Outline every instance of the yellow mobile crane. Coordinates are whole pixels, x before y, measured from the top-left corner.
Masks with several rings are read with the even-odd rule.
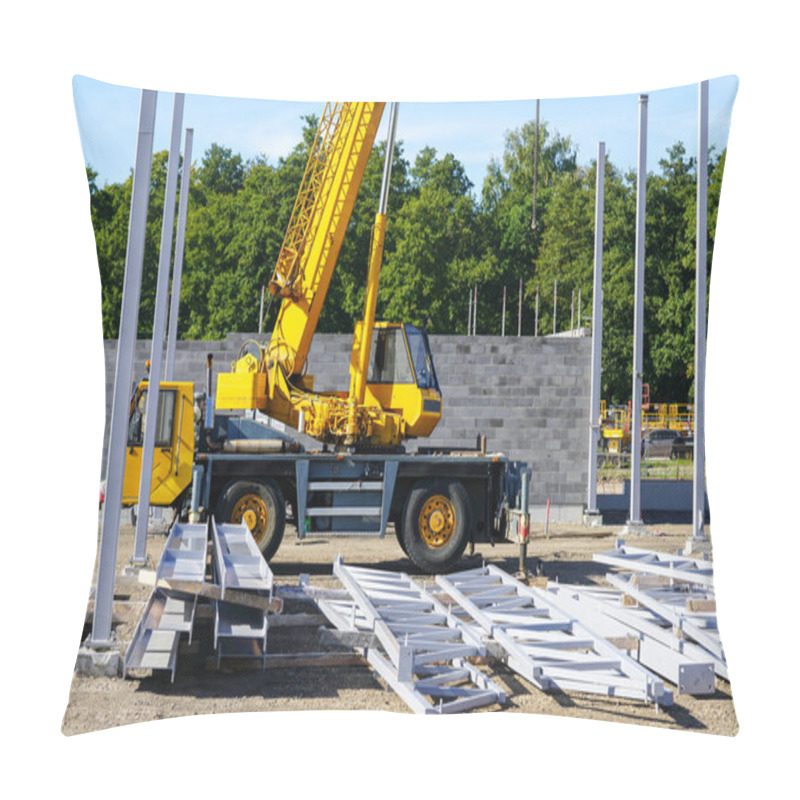
[[[325,107],[269,289],[283,300],[268,348],[247,341],[230,373],[218,375],[216,410],[258,409],[319,440],[347,445],[396,446],[406,438],[430,435],[441,417],[441,396],[436,384],[427,337],[414,326],[375,322],[375,309],[387,221],[386,212],[396,116],[392,112],[380,203],[372,233],[364,319],[356,326],[350,368],[349,393],[313,393],[313,377],[304,374],[308,352],[384,107],[384,103],[334,103]]]
[[[267,560],[276,552],[284,534],[287,502],[292,507],[299,537],[315,534],[383,535],[392,521],[402,549],[423,571],[445,571],[457,563],[469,543],[494,537],[519,490],[521,465],[481,450],[423,449],[407,454],[402,445],[406,439],[429,436],[442,416],[442,399],[426,330],[409,324],[378,322],[374,319],[387,218],[387,206],[397,108],[392,106],[379,207],[372,233],[364,315],[355,327],[348,392],[315,392],[313,376],[306,373],[308,353],[385,104],[381,103],[333,103],[325,107],[269,289],[281,302],[273,334],[266,346],[252,339],[244,343],[229,372],[219,373],[213,396],[210,358],[205,394],[198,395],[197,414],[184,413],[195,387],[190,383],[162,383],[157,423],[159,433],[150,503],[176,506],[192,520],[211,513],[220,521],[246,522]],[[140,383],[133,401],[123,503],[137,502],[141,440],[133,434],[148,384]],[[193,417],[197,418],[194,435],[190,435]]]

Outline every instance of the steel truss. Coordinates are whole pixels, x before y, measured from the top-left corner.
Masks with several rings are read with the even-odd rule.
[[[715,663],[709,653],[694,643],[675,635],[673,627],[645,607],[625,605],[625,594],[615,589],[559,584],[550,582],[547,587],[562,608],[582,621],[621,649],[626,649],[644,666],[674,684],[679,694],[700,695],[713,693],[715,689]]]
[[[700,591],[688,585],[654,586],[641,585],[642,581],[638,576],[630,574],[619,575],[607,574],[606,579],[612,586],[637,602],[671,627],[675,638],[693,641],[704,651],[706,658],[713,661],[715,673],[728,680],[727,664],[717,624],[715,605],[713,601],[713,591]],[[703,602],[710,602],[708,610],[703,610]]]
[[[694,559],[681,555],[675,555],[629,547],[624,544],[624,540],[618,540],[615,549],[606,553],[593,555],[593,560],[599,563],[624,569],[647,573],[702,586],[713,588],[713,569],[711,563],[704,559]]]
[[[501,645],[507,655],[507,665],[544,691],[556,689],[639,699],[659,705],[670,705],[673,700],[671,691],[665,689],[663,682],[625,653],[612,645],[560,608],[555,599],[544,591],[523,584],[492,564],[479,568],[436,578],[436,583],[485,633]]]
[[[334,572],[349,594],[348,600],[318,599],[318,606],[336,628],[345,631],[371,631],[384,652],[373,646],[365,648],[365,657],[382,678],[418,714],[441,714],[459,712],[496,703],[505,704],[505,692],[467,659],[486,656],[486,650],[480,636],[466,627],[436,599],[403,573],[346,566],[340,556],[334,563]]]

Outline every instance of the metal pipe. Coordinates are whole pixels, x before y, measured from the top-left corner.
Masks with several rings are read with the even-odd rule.
[[[557,333],[557,280],[554,280],[554,290],[553,313],[553,334]]]
[[[505,285],[503,288],[502,317],[501,326],[501,336],[505,336],[506,305],[507,288]]]
[[[603,315],[602,264],[603,248],[605,143],[599,141],[597,151],[595,217],[593,302],[592,311],[592,340],[590,400],[589,461],[589,476],[587,496],[587,511],[592,514],[598,513],[597,504],[597,458],[601,425],[600,410],[602,337]]]
[[[477,307],[478,293],[478,289],[477,284],[474,288],[473,318],[473,335],[476,335],[477,331]]]
[[[156,431],[158,424],[158,413],[168,294],[174,224],[180,144],[180,135],[183,117],[184,95],[177,92],[174,97],[171,140],[168,160],[161,236],[151,349],[151,363],[146,404],[138,503],[138,515],[131,564],[146,564],[146,546]]]
[[[636,221],[635,260],[634,336],[633,351],[633,370],[631,416],[631,491],[629,523],[641,526],[641,472],[643,361],[644,292],[645,226],[646,196],[646,159],[648,95],[639,95],[639,128]]]
[[[534,336],[538,337],[539,306],[539,286],[537,285],[535,293],[535,313]]]
[[[91,633],[87,643],[88,647],[99,649],[113,645],[111,634],[112,610],[124,476],[131,383],[134,361],[149,192],[157,92],[143,89],[141,97],[139,124],[134,171],[122,298],[108,449],[106,489],[101,527],[96,588],[96,600]]]
[[[699,83],[698,92],[699,118],[698,129],[696,248],[695,348],[693,501],[693,538],[705,539],[704,521],[705,507],[705,459],[704,436],[705,371],[706,329],[707,226],[708,154],[708,80]]]
[[[519,291],[518,314],[518,329],[517,336],[521,338],[522,326],[522,311],[523,289],[523,281],[520,277],[519,286]]]

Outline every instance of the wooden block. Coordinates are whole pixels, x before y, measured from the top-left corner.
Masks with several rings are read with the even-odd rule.
[[[241,590],[231,589],[226,589],[224,597],[220,586],[213,584],[188,581],[176,581],[158,580],[158,587],[185,594],[194,595],[216,600],[224,600],[224,602],[263,610],[275,614],[281,614],[283,607],[283,599],[274,597],[271,599],[267,596]]]
[[[628,636],[607,637],[607,641],[612,645],[617,648],[624,651],[631,651],[638,650],[639,644],[639,638],[632,635],[626,635]]]
[[[716,603],[715,599],[688,598],[686,602],[686,610],[692,612],[705,612],[716,613]]]
[[[290,669],[312,667],[342,667],[363,666],[367,663],[364,658],[355,653],[300,653],[296,654],[267,654],[266,669]],[[226,658],[222,660],[226,668],[237,670],[262,670],[262,659],[248,659]],[[215,655],[206,660],[206,669],[217,671],[217,659]]]
[[[289,614],[281,614],[276,615],[269,620],[270,627],[317,627],[327,625],[327,618],[320,614],[301,613]]]

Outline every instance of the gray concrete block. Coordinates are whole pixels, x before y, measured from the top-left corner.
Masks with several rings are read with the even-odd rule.
[[[104,650],[95,649],[87,646],[80,648],[76,660],[75,672],[80,676],[95,677],[120,677],[123,672],[123,661],[121,651],[115,648]]]

